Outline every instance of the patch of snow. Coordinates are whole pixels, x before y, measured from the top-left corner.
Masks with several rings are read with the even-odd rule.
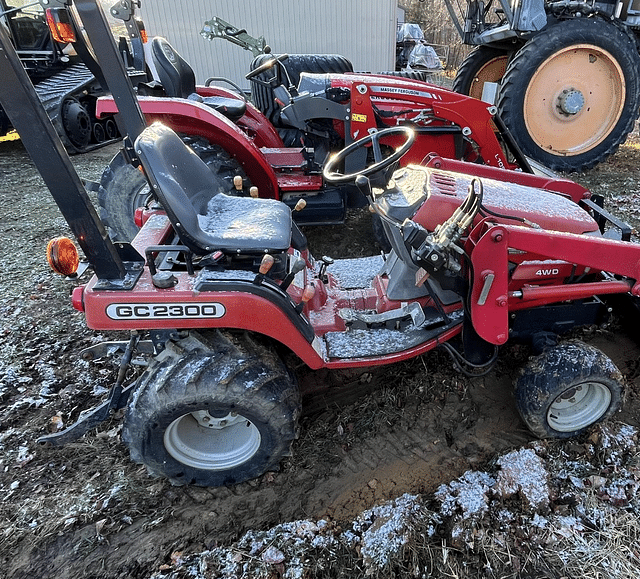
[[[354,529],[362,530],[360,549],[368,574],[381,570],[388,566],[393,557],[397,557],[399,552],[410,540],[416,526],[420,520],[426,516],[426,511],[420,498],[415,495],[405,494],[395,500],[368,510],[362,513],[354,523]]]
[[[532,509],[547,508],[549,501],[548,474],[540,457],[532,449],[521,449],[502,456],[497,461],[501,468],[498,474],[494,491],[505,498],[519,493],[527,505]]]
[[[554,518],[551,524],[551,531],[555,534],[565,538],[569,538],[575,535],[582,533],[585,529],[581,521],[572,516],[559,516]]]
[[[290,221],[290,212],[286,206],[279,201],[266,199],[256,199],[230,196],[220,193],[210,200],[207,207],[207,214],[197,216],[201,229],[213,237],[228,245],[235,242],[242,243],[254,239],[256,244],[267,247],[273,244],[282,245],[286,231],[290,236],[290,231],[284,222],[284,218],[288,216]]]
[[[378,273],[384,264],[384,259],[379,255],[375,256],[351,259],[338,259],[331,265],[327,268],[327,272],[334,276],[342,289],[349,289],[366,288],[370,287],[372,280]]]
[[[489,503],[488,491],[495,485],[496,480],[486,473],[477,471],[467,471],[461,477],[447,484],[441,485],[436,491],[435,496],[441,503],[440,513],[444,516],[451,516],[461,510],[463,518],[480,517],[487,512]]]
[[[196,285],[200,282],[214,281],[240,280],[245,281],[253,281],[257,275],[253,272],[244,270],[228,270],[220,271],[203,269],[198,274]]]
[[[532,525],[540,529],[544,529],[548,527],[549,523],[549,522],[545,517],[541,516],[537,513],[536,512],[531,522]]]

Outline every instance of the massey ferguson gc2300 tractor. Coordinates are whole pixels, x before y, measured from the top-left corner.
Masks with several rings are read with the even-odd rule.
[[[610,297],[632,309],[640,291],[640,246],[629,241],[629,228],[602,209],[597,198],[574,183],[433,156],[420,164],[393,169],[416,137],[410,127],[393,127],[366,135],[331,158],[324,168],[324,179],[331,183],[354,182],[381,220],[392,248],[384,256],[341,260],[314,258],[287,205],[276,199],[230,196],[220,191],[207,166],[172,129],[158,122],[148,127],[96,0],[74,1],[106,75],[137,163],[160,205],[142,215],[143,227],[131,243],[111,242],[7,38],[0,29],[0,98],[92,267],[92,277],[73,291],[73,302],[92,329],[127,332],[119,375],[107,399],[66,430],[40,439],[57,445],[87,432],[115,409],[126,407],[123,437],[133,459],[174,483],[212,486],[238,483],[277,468],[297,435],[301,399],[291,363],[315,369],[363,368],[407,360],[439,347],[450,353],[460,368],[474,375],[488,371],[509,339],[532,343],[540,352],[524,368],[515,386],[515,398],[522,420],[539,437],[572,437],[613,414],[621,406],[622,375],[601,351],[577,341],[558,341],[558,334],[581,325],[600,323],[609,310]],[[73,274],[78,263],[74,244],[59,238],[50,244],[49,260],[60,273]],[[344,160],[350,153],[371,149],[375,162],[356,173],[343,172]],[[150,363],[137,381],[124,385],[126,369],[136,351],[148,354]],[[390,135],[403,141],[390,157],[381,156],[380,141]],[[108,349],[97,345],[86,354],[97,354]]]

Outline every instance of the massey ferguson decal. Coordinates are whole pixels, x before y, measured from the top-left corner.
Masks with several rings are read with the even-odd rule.
[[[122,304],[110,304],[106,309],[106,313],[108,317],[114,320],[153,319],[214,319],[223,317],[226,312],[224,305],[216,302],[209,302],[205,303],[167,303],[145,304],[138,303]]]
[[[405,88],[386,86],[374,86],[369,88],[371,88],[372,92],[376,93],[396,94],[400,94],[419,97],[436,100],[443,100],[440,95],[428,92],[409,89]]]

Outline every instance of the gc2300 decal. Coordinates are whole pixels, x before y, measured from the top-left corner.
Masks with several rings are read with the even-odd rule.
[[[144,304],[136,303],[122,304],[124,303],[110,304],[106,309],[106,313],[108,317],[115,320],[152,319],[214,319],[223,317],[226,312],[224,305],[216,302],[208,302],[206,303],[162,303]]]

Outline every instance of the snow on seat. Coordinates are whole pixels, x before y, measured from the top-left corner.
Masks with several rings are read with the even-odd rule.
[[[218,250],[228,253],[257,253],[286,251],[291,244],[292,224],[291,211],[285,204],[275,200],[228,196],[221,192],[220,184],[209,168],[178,136],[174,131],[160,123],[155,123],[145,129],[136,140],[135,147],[151,185],[181,241],[195,253],[205,254]]]

